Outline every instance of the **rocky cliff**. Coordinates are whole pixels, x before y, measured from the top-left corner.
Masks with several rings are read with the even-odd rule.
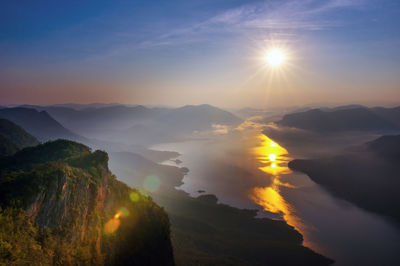
[[[0,219],[0,264],[26,264],[83,265],[174,265],[173,259],[168,218],[165,212],[148,197],[129,187],[116,179],[108,169],[108,154],[101,151],[91,152],[88,147],[71,141],[58,140],[22,150],[13,156],[6,157],[0,160],[0,204],[2,209]]]

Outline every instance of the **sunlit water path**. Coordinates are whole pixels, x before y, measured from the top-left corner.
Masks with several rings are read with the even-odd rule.
[[[184,184],[178,188],[187,192],[196,197],[203,192],[216,195],[220,202],[241,208],[260,209],[259,216],[277,219],[283,219],[303,235],[305,245],[320,253],[336,260],[335,265],[400,265],[400,233],[397,228],[377,215],[367,212],[345,201],[333,197],[320,186],[301,173],[293,173],[287,166],[288,162],[292,159],[285,148],[261,133],[258,128],[240,130],[230,134],[214,136],[206,140],[196,140],[158,145],[151,148],[159,150],[177,151],[181,154],[179,158],[182,162],[179,166],[189,167],[189,172],[183,179]],[[166,164],[177,165],[172,161],[167,161]]]

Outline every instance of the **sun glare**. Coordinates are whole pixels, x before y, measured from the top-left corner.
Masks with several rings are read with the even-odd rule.
[[[271,66],[274,67],[280,66],[285,60],[285,55],[283,51],[279,49],[273,49],[268,51],[265,58],[267,63]]]

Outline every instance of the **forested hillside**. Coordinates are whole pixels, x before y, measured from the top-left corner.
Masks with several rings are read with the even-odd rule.
[[[148,197],[120,182],[108,169],[108,154],[101,151],[91,152],[89,148],[81,144],[65,140],[58,140],[21,150],[14,155],[0,159],[0,265],[160,265],[174,265],[170,238],[168,215]]]
[[[5,119],[0,119],[0,155],[11,155],[21,149],[25,147],[32,146],[39,144],[38,140],[27,132],[24,129],[10,121]]]

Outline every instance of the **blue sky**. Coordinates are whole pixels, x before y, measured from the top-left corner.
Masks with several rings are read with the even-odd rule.
[[[400,101],[400,1],[390,0],[336,0],[234,1],[216,0],[190,1],[186,0],[152,1],[98,1],[2,1],[0,11],[0,103],[31,103],[42,104],[72,102],[111,102],[178,105],[208,103],[226,107],[254,106],[258,107],[300,105],[316,102],[330,102],[345,103],[356,102],[374,104]],[[273,46],[285,48],[288,60],[279,71],[268,69],[263,59],[266,49]]]

